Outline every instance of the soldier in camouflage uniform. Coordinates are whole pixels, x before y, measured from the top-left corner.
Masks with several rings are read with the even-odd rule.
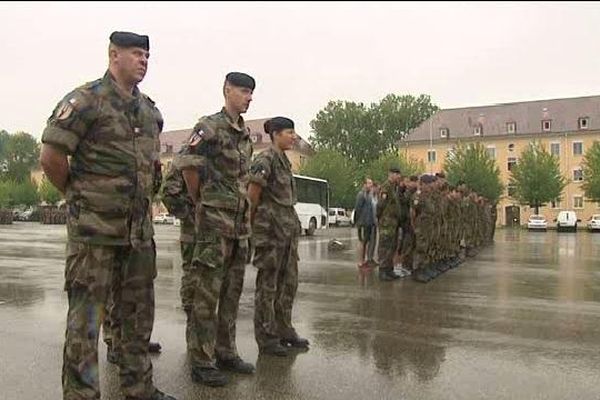
[[[195,288],[199,286],[199,282],[193,281],[198,275],[192,273],[192,264],[196,239],[195,228],[195,207],[187,191],[181,171],[175,167],[175,163],[171,165],[165,176],[165,181],[161,191],[161,197],[163,203],[170,213],[179,219],[181,223],[180,228],[180,247],[182,262],[182,274],[180,291],[180,295],[183,309],[186,314],[188,322],[186,325],[186,344],[190,345],[191,325],[190,320]],[[180,150],[179,155],[185,151],[185,147]]]
[[[394,272],[394,257],[397,251],[399,242],[398,237],[400,227],[403,219],[400,199],[401,193],[400,188],[400,184],[402,177],[400,171],[396,166],[389,169],[388,180],[382,185],[379,200],[377,204],[377,213],[379,233],[379,241],[378,256],[380,264],[379,269],[379,278],[383,281],[392,281],[401,277]]]
[[[247,193],[249,167],[253,150],[250,138],[241,114],[247,112],[255,85],[254,79],[246,74],[236,72],[227,74],[224,86],[225,106],[220,112],[201,118],[194,128],[187,148],[176,160],[176,166],[182,170],[188,191],[196,206],[196,230],[197,240],[194,250],[192,275],[198,284],[194,289],[194,297],[189,324],[188,348],[192,363],[192,380],[210,386],[226,385],[229,379],[219,370],[227,370],[247,374],[254,373],[254,366],[243,361],[238,355],[235,343],[236,322],[248,251],[248,239],[250,235],[250,208]]]
[[[250,182],[248,191],[252,206],[252,240],[255,247],[254,264],[258,271],[256,281],[254,325],[255,336],[261,354],[284,356],[288,354],[287,346],[308,349],[309,341],[299,337],[292,324],[292,308],[298,285],[298,238],[301,232],[300,222],[294,207],[297,200],[296,187],[291,168],[291,164],[284,152],[292,148],[296,139],[293,120],[283,117],[275,117],[265,122],[264,129],[271,136],[272,146],[259,154],[253,162],[250,171]]]
[[[65,278],[69,304],[62,375],[63,400],[100,399],[98,368],[98,338],[109,290],[113,287],[115,320],[119,323],[113,330],[113,344],[122,355],[120,362],[121,388],[127,400],[165,400],[174,399],[156,389],[152,380],[152,364],[147,352],[154,319],[154,281],[156,269],[151,208],[152,201],[160,185],[159,136],[164,122],[153,101],[138,90],[137,85],[146,74],[149,46],[148,37],[124,32],[115,32],[110,37],[109,68],[103,78],[81,86],[67,95],[55,109],[42,136],[41,165],[52,183],[64,194],[68,205],[67,224],[68,237]]]
[[[169,212],[181,221],[180,230],[180,246],[183,272],[181,282],[180,295],[182,303],[182,307],[188,316],[191,311],[193,299],[194,285],[191,276],[192,261],[194,252],[194,245],[196,240],[195,229],[195,207],[187,191],[181,171],[172,163],[165,176],[165,181],[162,188],[161,195],[162,201]],[[185,151],[185,147],[180,150],[180,155]]]

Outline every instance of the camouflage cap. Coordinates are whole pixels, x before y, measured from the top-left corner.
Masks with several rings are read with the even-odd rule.
[[[142,48],[149,52],[149,37],[146,35],[139,35],[135,33],[130,32],[114,31],[110,36],[110,42],[115,45],[123,48],[136,47]]]

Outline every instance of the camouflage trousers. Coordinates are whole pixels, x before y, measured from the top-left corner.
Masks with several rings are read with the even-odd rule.
[[[247,239],[232,239],[220,237],[214,232],[203,231],[199,234],[194,249],[194,254],[190,276],[194,290],[191,310],[188,314],[186,333],[188,349],[194,367],[209,367],[215,365],[216,357],[225,360],[236,358],[238,354],[235,342],[236,336],[236,323],[240,297],[242,291],[248,248]]]
[[[155,251],[153,242],[141,248],[133,248],[129,246],[104,246],[68,241],[67,248],[65,277],[69,306],[63,360],[62,380],[64,400],[100,399],[98,363],[98,341],[100,326],[104,320],[106,303],[112,291],[113,303],[110,311],[113,316],[109,331],[114,348],[121,353],[120,367],[121,388],[124,395],[136,398],[148,398],[155,390],[152,380],[152,365],[148,353],[148,345],[152,331],[154,319],[154,290],[153,281],[156,276]]]
[[[413,263],[415,244],[415,235],[414,230],[411,225],[406,225],[402,227],[402,236],[399,247],[398,251],[400,252],[401,257],[404,268],[411,269],[413,268]]]
[[[398,249],[398,239],[399,231],[397,226],[387,226],[383,225],[379,227],[379,235],[378,258],[380,271],[393,271],[394,265],[394,258]]]
[[[183,272],[181,282],[180,295],[183,309],[187,312],[191,309],[193,301],[194,291],[193,281],[191,277],[192,263],[194,252],[195,243],[185,242],[181,241],[180,243],[182,263],[182,270]]]
[[[290,239],[283,247],[258,247],[255,252],[253,264],[258,270],[256,280],[254,324],[255,337],[259,347],[265,347],[279,342],[281,338],[292,339],[297,338],[297,334],[292,325],[292,308],[298,286],[298,237]]]

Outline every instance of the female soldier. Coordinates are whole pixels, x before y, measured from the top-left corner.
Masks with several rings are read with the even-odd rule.
[[[251,165],[248,193],[252,208],[251,216],[253,233],[252,240],[255,251],[253,263],[257,269],[254,324],[256,340],[261,354],[287,356],[288,347],[308,348],[309,342],[298,336],[291,323],[292,307],[298,284],[298,237],[301,231],[300,223],[294,207],[296,200],[296,188],[291,169],[291,165],[284,151],[292,148],[296,140],[293,121],[284,117],[275,117],[265,122],[264,129],[271,136],[272,146],[258,155]]]

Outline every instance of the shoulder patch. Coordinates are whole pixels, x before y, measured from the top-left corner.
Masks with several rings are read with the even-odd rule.
[[[61,106],[57,110],[55,114],[55,118],[58,120],[66,120],[72,113],[77,102],[77,99],[74,97],[72,97],[67,100],[63,102]]]
[[[195,131],[191,136],[189,140],[189,145],[190,147],[194,147],[199,144],[202,140],[205,133],[204,132],[201,128],[199,131]]]

